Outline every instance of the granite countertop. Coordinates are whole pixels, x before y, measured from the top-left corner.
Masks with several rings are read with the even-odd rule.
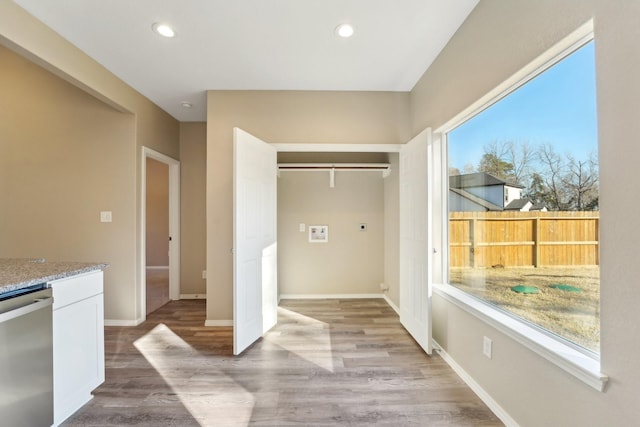
[[[103,270],[109,265],[104,263],[68,262],[51,262],[44,259],[0,259],[0,294],[16,290],[37,284],[44,283],[98,270]]]

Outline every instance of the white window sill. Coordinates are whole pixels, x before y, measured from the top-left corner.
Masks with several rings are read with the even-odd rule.
[[[511,338],[582,381],[599,391],[603,391],[609,378],[600,372],[600,361],[548,335],[532,326],[525,323],[483,302],[448,284],[443,285],[439,284],[433,286],[434,292],[448,301],[494,327]]]

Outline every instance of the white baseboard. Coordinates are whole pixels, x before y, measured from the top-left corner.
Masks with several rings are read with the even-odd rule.
[[[169,268],[169,266],[146,266],[146,269],[151,270],[168,270]]]
[[[141,319],[133,320],[127,320],[109,319],[105,319],[104,324],[106,326],[137,326],[144,322],[145,321]]]
[[[400,311],[399,307],[395,305],[391,299],[385,294],[383,294],[383,297],[385,300],[394,311],[400,316]]]
[[[508,427],[520,427],[517,423],[472,377],[445,351],[441,347],[438,343],[434,341],[437,347],[437,351],[443,359],[462,379],[478,396],[502,422]]]
[[[233,326],[233,320],[206,320],[204,326],[212,326],[214,327],[219,326],[217,327],[224,326]]]
[[[203,294],[180,294],[179,297],[180,300],[185,299],[206,299],[206,293],[201,293]]]
[[[279,298],[280,300],[287,299],[379,299],[385,297],[381,294],[281,294]]]

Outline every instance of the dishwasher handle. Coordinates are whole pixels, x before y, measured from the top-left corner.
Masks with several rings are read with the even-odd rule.
[[[53,304],[53,297],[35,298],[31,303],[24,306],[19,307],[0,314],[0,324],[31,313],[44,308]]]

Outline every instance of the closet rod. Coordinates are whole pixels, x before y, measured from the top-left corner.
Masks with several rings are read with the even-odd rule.
[[[331,170],[354,171],[362,171],[377,170],[384,171],[390,168],[390,163],[308,163],[281,163],[277,165],[279,170],[300,171],[318,171]]]

